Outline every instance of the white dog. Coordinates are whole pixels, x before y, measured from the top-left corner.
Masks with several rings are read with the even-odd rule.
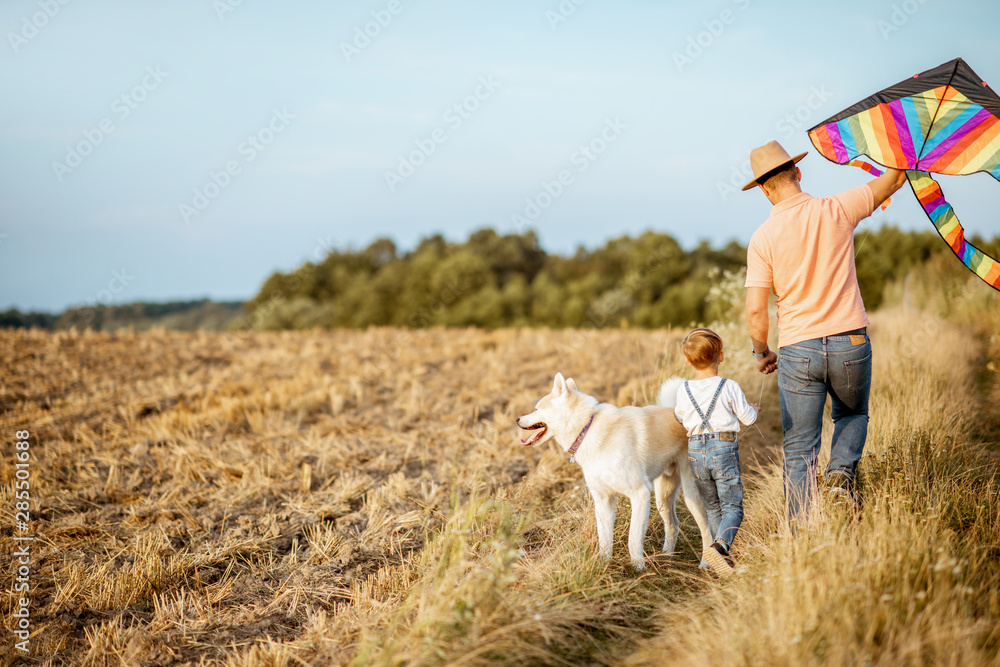
[[[579,463],[595,504],[600,555],[611,559],[617,495],[625,495],[630,499],[632,511],[628,545],[632,563],[636,569],[644,569],[643,544],[649,521],[651,491],[655,490],[656,504],[665,524],[664,553],[674,552],[679,529],[675,508],[678,490],[683,486],[685,501],[700,528],[704,552],[712,542],[705,506],[695,485],[687,456],[687,433],[675,417],[673,409],[678,388],[683,381],[679,378],[667,379],[660,388],[658,406],[619,408],[579,392],[573,378],[567,379],[560,373],[555,376],[552,391],[538,402],[533,412],[516,419],[519,428],[534,431],[522,444],[528,446],[538,444],[552,438]]]

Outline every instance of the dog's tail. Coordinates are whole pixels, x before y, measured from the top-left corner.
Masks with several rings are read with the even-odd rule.
[[[672,408],[676,406],[676,401],[677,393],[685,379],[678,377],[672,377],[664,381],[660,388],[658,398],[658,404],[663,407]]]

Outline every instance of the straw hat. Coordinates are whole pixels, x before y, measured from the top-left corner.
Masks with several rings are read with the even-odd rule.
[[[777,141],[772,140],[764,145],[753,150],[750,155],[750,161],[754,178],[741,189],[745,191],[757,186],[761,180],[766,180],[765,176],[789,163],[797,163],[806,156],[808,152],[804,152],[792,158],[787,152]]]

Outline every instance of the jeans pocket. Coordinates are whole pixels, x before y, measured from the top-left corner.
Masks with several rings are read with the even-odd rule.
[[[870,388],[872,367],[872,354],[869,349],[869,353],[860,359],[843,362],[848,383],[848,388],[853,391],[864,390]]]
[[[712,459],[712,465],[714,474],[716,479],[727,480],[736,479],[740,479],[740,468],[738,452],[735,448],[715,454]]]
[[[791,356],[782,352],[779,357],[778,369],[779,383],[782,387],[789,390],[796,391],[803,389],[810,384],[809,373],[809,359]]]
[[[702,471],[697,458],[694,456],[689,455],[689,465],[693,475],[696,480],[703,479]]]

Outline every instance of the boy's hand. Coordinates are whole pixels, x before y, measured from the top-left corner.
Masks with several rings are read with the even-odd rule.
[[[756,403],[749,403],[750,407],[753,408],[754,411],[759,413],[759,405]]]

